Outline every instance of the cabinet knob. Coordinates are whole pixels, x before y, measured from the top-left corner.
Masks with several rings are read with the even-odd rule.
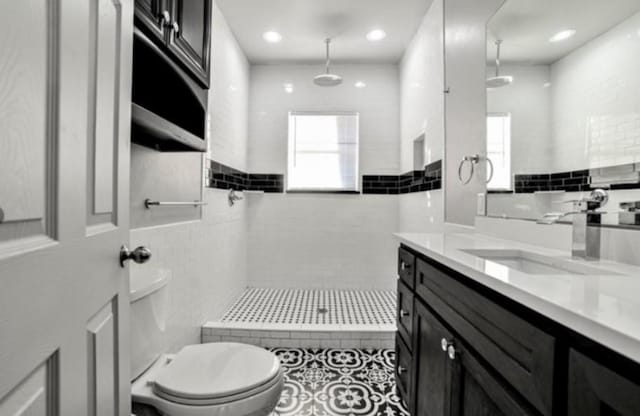
[[[172,24],[172,28],[175,33],[178,33],[180,29],[179,23],[178,25],[177,21],[174,21]]]
[[[403,271],[409,268],[409,265],[403,261],[401,261],[400,265],[400,269]]]
[[[457,353],[457,352],[454,346],[452,345],[450,345],[447,350],[447,354],[450,360],[455,360]]]
[[[161,14],[161,26],[168,26],[171,19],[170,13],[166,10],[164,10]]]
[[[399,312],[400,318],[406,317],[410,315],[410,313],[402,309],[401,308]]]
[[[397,374],[400,375],[401,375],[407,372],[407,369],[405,367],[399,366],[398,366],[397,370]]]
[[[453,345],[453,342],[450,341],[445,338],[442,338],[441,341],[441,348],[443,352],[447,352],[448,348]]]

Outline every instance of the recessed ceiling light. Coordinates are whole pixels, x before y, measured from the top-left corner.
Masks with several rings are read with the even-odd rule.
[[[283,36],[279,33],[274,31],[268,31],[262,34],[262,36],[265,41],[271,43],[277,43],[281,41]]]
[[[362,81],[358,81],[353,85],[357,88],[364,88],[366,87],[366,83]]]
[[[367,33],[366,38],[370,41],[379,41],[385,38],[387,34],[384,30],[378,29],[374,29]]]
[[[559,42],[567,39],[575,35],[576,34],[576,30],[572,29],[566,29],[568,30],[563,30],[559,32],[552,36],[549,40],[551,42]]]
[[[294,88],[293,84],[289,83],[286,83],[282,86],[284,86],[284,91],[289,94],[292,94],[294,90]]]

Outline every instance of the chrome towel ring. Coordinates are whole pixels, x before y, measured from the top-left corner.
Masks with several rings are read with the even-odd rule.
[[[479,163],[483,158],[487,163],[487,164],[490,169],[490,173],[489,177],[486,182],[488,183],[492,180],[494,173],[494,169],[492,161],[487,157],[483,157],[478,154],[474,155],[464,156],[459,165],[458,170],[458,177],[461,183],[465,185],[469,183],[473,177],[475,173],[475,165]],[[470,172],[468,178],[464,179],[462,174],[462,170],[464,166],[468,161],[470,164]]]

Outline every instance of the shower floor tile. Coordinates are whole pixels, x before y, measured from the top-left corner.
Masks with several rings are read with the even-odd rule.
[[[238,323],[275,324],[298,325],[395,325],[396,294],[394,290],[313,290],[248,288],[225,314],[222,319],[221,323]]]
[[[405,416],[409,414],[396,394],[394,372],[395,352],[391,349],[320,349],[270,348],[280,359],[285,372],[285,383],[284,390],[273,416],[338,416],[342,415],[391,416]]]

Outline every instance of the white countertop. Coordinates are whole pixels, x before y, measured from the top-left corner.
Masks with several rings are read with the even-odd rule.
[[[640,267],[605,260],[595,261],[573,260],[569,253],[478,234],[432,233],[398,233],[394,236],[402,243],[462,274],[597,342],[635,361],[640,363]],[[465,253],[463,249],[498,249],[521,250],[574,262],[603,269],[603,274],[591,275],[563,274],[555,275],[527,274],[500,264]]]

